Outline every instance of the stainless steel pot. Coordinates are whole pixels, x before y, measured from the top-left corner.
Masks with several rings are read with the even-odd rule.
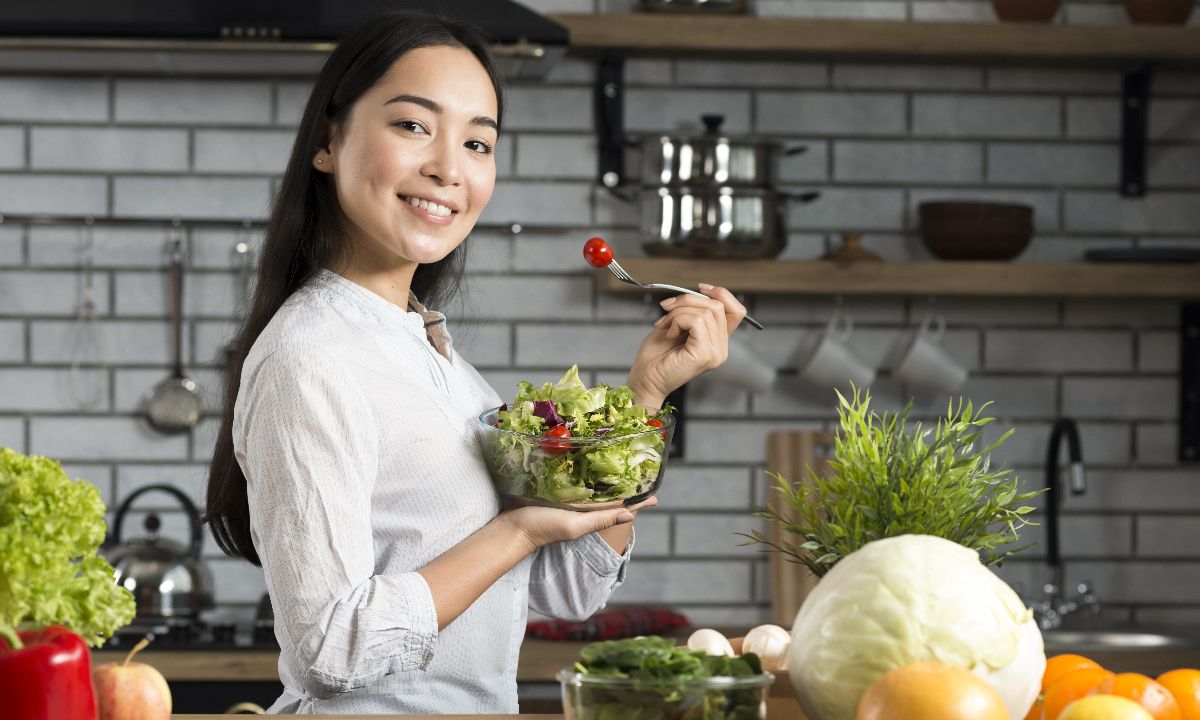
[[[136,605],[136,622],[142,624],[168,618],[195,618],[200,612],[213,608],[213,580],[210,570],[201,560],[202,529],[198,510],[185,494],[170,485],[150,485],[135,491],[119,507],[105,555],[114,568],[116,582],[134,594]],[[122,523],[134,500],[142,494],[155,490],[170,493],[179,501],[188,515],[191,533],[190,544],[186,547],[179,543],[158,536],[157,532],[161,524],[157,514],[150,513],[144,521],[148,536],[121,542]]]
[[[816,192],[793,195],[766,189],[725,187],[711,188],[662,187],[641,189],[641,230],[646,254],[657,256],[724,258],[773,258],[782,251],[787,241],[782,205],[788,201],[809,202],[820,194]]]
[[[778,141],[727,136],[720,132],[723,116],[706,114],[701,117],[707,131],[699,135],[665,135],[647,136],[633,141],[636,164],[640,169],[639,184],[644,186],[686,185],[695,188],[706,186],[750,186],[768,189],[775,183],[779,154],[793,155],[804,152],[807,148],[802,145],[786,147]]]

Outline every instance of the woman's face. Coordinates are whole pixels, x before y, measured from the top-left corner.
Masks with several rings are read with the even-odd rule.
[[[489,75],[470,50],[454,47],[430,47],[411,50],[396,61],[380,81],[357,100],[344,126],[333,130],[327,147],[320,148],[312,160],[315,168],[332,175],[343,222],[358,257],[364,257],[376,270],[437,261],[449,254],[465,239],[492,195],[495,182],[494,150],[497,140],[497,98]]]

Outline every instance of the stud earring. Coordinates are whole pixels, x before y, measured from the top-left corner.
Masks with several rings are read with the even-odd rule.
[[[323,162],[323,160],[322,159],[318,159],[316,162],[319,164],[322,164]]]

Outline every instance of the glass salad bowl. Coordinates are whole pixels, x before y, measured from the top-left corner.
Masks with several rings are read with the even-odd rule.
[[[561,437],[519,432],[498,427],[501,406],[484,412],[478,418],[483,454],[491,478],[502,498],[518,504],[532,504],[581,511],[605,509],[635,504],[652,496],[662,483],[668,452],[676,422],[672,414],[659,420],[663,424],[632,433],[614,434],[605,433],[590,437]]]
[[[610,718],[649,718],[665,720],[765,720],[767,694],[774,678],[769,672],[736,677],[720,676],[700,679],[666,678],[652,680],[593,676],[568,668],[561,671],[556,675],[561,684],[565,720],[606,720]]]

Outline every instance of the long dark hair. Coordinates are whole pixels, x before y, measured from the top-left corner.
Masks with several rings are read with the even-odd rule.
[[[336,199],[325,175],[312,168],[312,158],[335,124],[343,128],[355,102],[387,72],[394,62],[410,50],[425,47],[448,46],[466,48],[476,56],[492,80],[498,103],[497,123],[502,123],[504,96],[502,76],[480,35],[462,24],[428,14],[391,12],[378,14],[340,42],[319,73],[304,110],[293,147],[265,233],[252,306],[235,341],[235,349],[227,370],[222,422],[209,472],[205,521],[209,523],[218,545],[226,554],[243,557],[256,565],[262,565],[251,539],[246,479],[234,455],[232,421],[244,361],[251,347],[285,300],[343,252],[345,240]],[[434,307],[455,294],[463,281],[465,242],[442,260],[417,267],[410,288],[425,303]]]

